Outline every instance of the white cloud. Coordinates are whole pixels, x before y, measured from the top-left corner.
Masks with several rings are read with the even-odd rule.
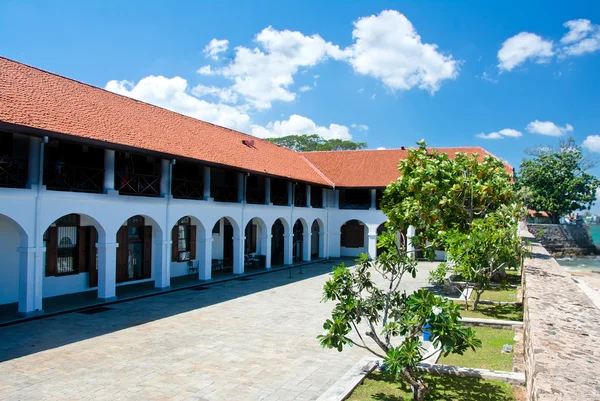
[[[481,79],[485,81],[487,81],[493,83],[498,83],[498,80],[492,77],[488,72],[484,71],[481,76]]]
[[[528,60],[534,61],[538,63],[544,63],[549,61],[554,54],[553,49],[553,42],[546,40],[535,34],[527,32],[522,32],[504,41],[502,46],[497,55],[499,62],[498,67],[504,71],[511,71],[517,66]]]
[[[206,55],[214,60],[219,60],[219,54],[226,51],[229,45],[229,40],[218,40],[214,37],[204,49],[203,51]]]
[[[379,14],[361,18],[354,22],[354,29],[352,35],[355,41],[351,48],[351,56],[349,60],[355,71],[361,74],[369,75],[382,80],[385,85],[394,90],[408,90],[414,87],[424,89],[432,93],[438,90],[444,80],[456,78],[458,74],[459,64],[451,55],[445,55],[439,52],[436,44],[423,43],[412,24],[405,16],[394,10],[386,10]]]
[[[573,125],[567,124],[563,127],[561,127],[552,122],[548,121],[542,121],[536,120],[527,124],[526,130],[532,133],[534,133],[549,136],[554,136],[556,137],[561,136],[568,132],[573,132]]]
[[[568,56],[577,56],[594,52],[600,49],[600,25],[594,25],[587,19],[569,20],[563,24],[563,25],[570,30],[561,38],[561,43],[565,45],[561,50],[560,57],[565,58]]]
[[[583,147],[593,152],[600,152],[600,135],[589,135],[583,142]]]
[[[358,129],[360,131],[365,131],[369,130],[369,127],[367,125],[363,124],[359,124],[353,123],[352,125],[351,123],[351,128]]]
[[[301,87],[300,86],[299,91],[304,92],[309,91],[313,88],[311,86],[305,85]]]
[[[201,75],[215,75],[216,73],[212,68],[210,65],[205,65],[198,69],[197,72],[198,73]]]
[[[513,129],[507,128],[494,132],[492,132],[488,134],[482,133],[476,135],[476,137],[483,139],[502,139],[505,137],[511,137],[516,138],[522,136],[521,132]]]
[[[213,86],[207,86],[200,84],[191,90],[192,94],[197,97],[211,96],[217,98],[224,103],[233,104],[237,103],[238,99],[238,95],[234,91],[229,88],[221,88]]]
[[[187,81],[180,77],[167,78],[162,76],[149,76],[142,79],[136,84],[129,81],[109,81],[104,89],[168,109],[198,119],[239,130],[247,130],[250,126],[250,117],[245,113],[234,107],[223,104],[207,102],[189,94]]]
[[[387,148],[383,147],[378,147],[377,150],[384,150]]]
[[[268,137],[280,137],[290,135],[306,135],[317,134],[326,139],[344,139],[348,140],[353,139],[347,126],[335,124],[330,124],[329,127],[322,126],[318,126],[315,122],[308,118],[294,114],[287,120],[269,122],[266,126],[252,125],[252,135],[263,138]]]

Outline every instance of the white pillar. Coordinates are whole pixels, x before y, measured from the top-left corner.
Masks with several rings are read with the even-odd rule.
[[[41,138],[31,137],[29,139],[29,148],[28,169],[28,173],[27,188],[31,188],[33,184],[34,185],[39,185],[39,174],[40,152],[40,146]]]
[[[334,195],[334,201],[333,208],[338,209],[339,209],[339,204],[340,190],[338,189],[333,191]]]
[[[368,242],[367,253],[369,257],[369,259],[373,260],[376,258],[377,254],[377,236],[376,232],[370,232],[369,230],[368,237]],[[368,229],[366,225],[364,229]]]
[[[311,208],[311,186],[307,184],[306,187],[306,203],[308,208]]]
[[[311,259],[311,247],[312,243],[311,238],[312,234],[311,230],[304,230],[303,235],[303,251],[302,260],[305,261],[310,261]]]
[[[233,253],[234,251],[233,260],[233,274],[244,274],[244,244],[245,238],[242,234],[241,236],[233,236]]]
[[[19,286],[18,315],[26,317],[43,313],[42,306],[42,302],[43,294],[41,284],[43,280],[43,271],[36,271],[36,258],[39,258],[41,262],[46,248],[39,248],[36,253],[36,247],[20,247],[16,249],[19,253]],[[38,263],[39,270],[43,270],[43,263]]]
[[[153,262],[156,268],[154,270],[155,288],[166,289],[170,287],[170,271],[172,247],[172,239],[166,240],[157,240],[153,242],[155,249],[153,249],[153,261],[155,260],[158,262]]]
[[[325,189],[324,188],[321,192],[322,198],[322,206],[323,208],[327,208],[328,206],[328,201],[327,203],[329,190]]]
[[[414,251],[415,249],[411,239],[416,234],[416,230],[414,226],[409,226],[407,230],[407,252],[414,257],[415,257]]]
[[[97,243],[96,246],[98,250],[98,300],[103,301],[111,301],[117,299],[116,294],[116,251],[119,246],[119,243]]]
[[[284,262],[283,260],[284,265],[289,265],[293,263],[293,246],[292,248],[293,240],[293,235],[290,233],[284,233]]]
[[[294,204],[293,193],[293,183],[289,181],[287,183],[288,201],[288,206],[292,206]]]
[[[211,180],[210,167],[203,167],[203,199],[206,200],[212,200],[210,191],[211,187]]]
[[[212,276],[212,244],[213,240],[212,236],[210,236],[199,240],[202,251],[199,256],[199,263],[198,276],[199,280],[210,280]],[[209,236],[212,231],[211,230],[207,230]]]
[[[270,205],[272,205],[271,198],[271,181],[269,177],[266,177],[265,180],[265,204]]]
[[[370,210],[376,210],[376,189],[370,189]]]
[[[244,183],[244,179],[245,173],[238,173],[237,175],[238,203],[244,203],[246,198],[245,193]]]
[[[261,238],[264,244],[265,245],[261,248],[264,250],[265,262],[265,268],[269,270],[272,266],[271,265],[272,241],[272,235],[268,234],[267,235],[263,235]]]
[[[169,192],[169,175],[170,170],[169,168],[170,164],[170,160],[165,159],[161,159],[161,169],[160,186],[161,196],[164,197],[170,195],[168,192]]]
[[[319,234],[319,254],[320,258],[327,258],[329,257],[328,252],[328,233],[325,231],[320,231]]]
[[[105,149],[104,154],[104,192],[107,193],[115,190],[115,151],[113,150]]]
[[[340,257],[341,255],[341,250],[340,241],[341,233],[339,232],[330,232],[328,236],[329,241],[328,242],[329,246],[328,247],[328,257]]]

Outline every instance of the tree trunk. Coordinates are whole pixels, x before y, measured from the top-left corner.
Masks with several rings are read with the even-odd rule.
[[[483,292],[483,290],[475,290],[476,297],[473,303],[473,311],[475,311],[476,310],[480,300],[481,295]]]
[[[413,401],[423,401],[425,397],[429,391],[428,387],[425,385],[423,381],[414,377],[409,369],[402,372],[402,375],[411,387],[413,394]]]

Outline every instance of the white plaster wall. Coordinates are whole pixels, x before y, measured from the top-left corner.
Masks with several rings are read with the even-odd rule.
[[[81,273],[62,276],[54,276],[48,277],[44,276],[43,283],[43,298],[80,292],[89,290],[89,273]]]
[[[19,289],[19,253],[16,251],[20,244],[19,232],[14,228],[13,223],[0,216],[0,275],[1,279],[0,296],[0,304],[14,303],[18,301]]]

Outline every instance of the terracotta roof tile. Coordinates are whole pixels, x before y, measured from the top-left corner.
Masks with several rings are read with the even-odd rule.
[[[0,57],[0,121],[95,140],[153,151],[169,155],[189,158],[297,180],[325,185],[329,185],[328,181],[304,160],[300,154],[246,134],[195,119],[101,89]],[[254,140],[253,148],[244,144],[242,140]]]
[[[311,162],[330,180],[338,187],[384,187],[398,178],[398,171],[397,167],[400,160],[407,157],[408,149],[386,149],[382,150],[331,151],[321,152],[308,152],[303,154]],[[457,147],[453,148],[432,148],[441,153],[447,153],[450,157],[454,157],[456,153],[479,154],[481,159],[486,155],[494,156],[480,147]],[[512,167],[506,164],[507,173],[512,174]]]

